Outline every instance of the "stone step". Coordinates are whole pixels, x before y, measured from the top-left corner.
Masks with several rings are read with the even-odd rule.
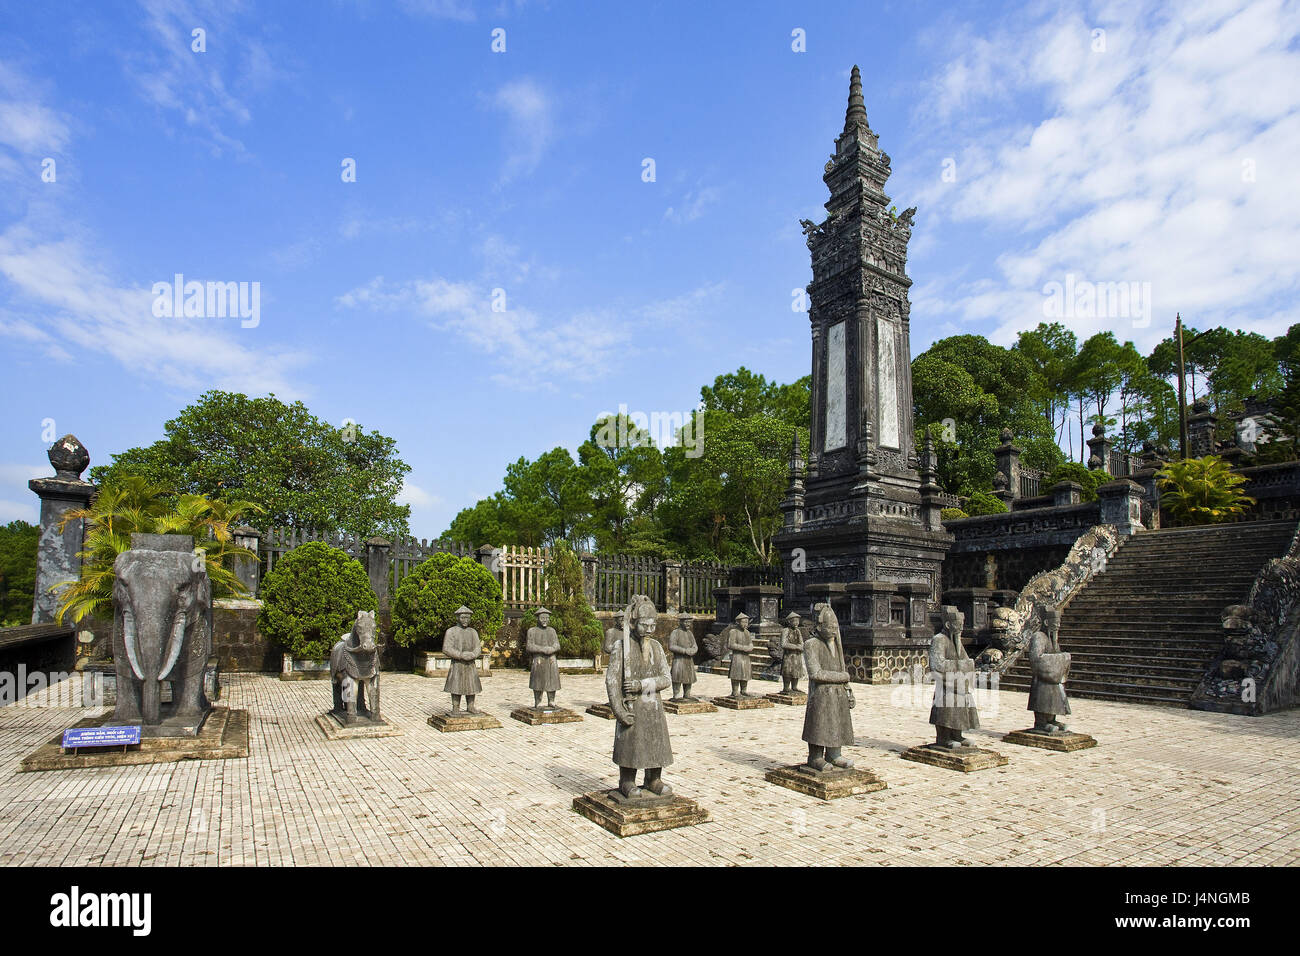
[[[1149,676],[1162,675],[1199,682],[1213,658],[1212,654],[1200,665],[1188,659],[1178,659],[1173,662],[1159,656],[1141,655],[1109,655],[1087,654],[1072,652],[1071,682],[1077,677],[1090,678],[1112,673],[1145,673]],[[1030,675],[1031,671],[1027,660],[1022,655],[1006,673]]]
[[[1067,695],[1073,697],[1160,706],[1187,708],[1191,693],[1178,689],[1166,691],[1152,687],[1118,684],[1108,688],[1095,688],[1091,685],[1077,687],[1067,683]],[[1029,684],[1027,680],[1009,679],[1003,678],[999,684],[1000,690],[1029,692]]]

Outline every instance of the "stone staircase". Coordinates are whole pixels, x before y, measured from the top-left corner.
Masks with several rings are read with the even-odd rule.
[[[1067,695],[1186,708],[1196,687],[1224,643],[1220,615],[1224,607],[1244,601],[1256,576],[1267,561],[1283,555],[1297,529],[1294,521],[1245,522],[1196,528],[1141,532],[1125,541],[1110,559],[1105,570],[1073,597],[1064,610],[1059,637],[1061,648],[1072,655]],[[1022,654],[1002,676],[1000,688],[1029,691],[1030,675],[1027,658]]]

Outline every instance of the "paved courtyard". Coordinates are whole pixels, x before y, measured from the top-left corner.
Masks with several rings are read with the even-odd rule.
[[[714,817],[707,825],[619,840],[569,809],[576,794],[613,785],[612,723],[590,716],[580,723],[530,727],[509,718],[511,708],[531,702],[525,671],[499,671],[484,681],[483,707],[503,721],[499,730],[440,735],[424,721],[447,702],[439,681],[403,674],[384,675],[384,710],[405,734],[377,740],[327,742],[313,720],[328,704],[327,683],[282,682],[270,675],[226,675],[222,703],[251,712],[250,758],[104,769],[17,773],[20,758],[90,711],[19,703],[0,709],[0,863],[7,865],[358,865],[885,864],[1300,865],[1300,711],[1254,719],[1082,700],[1075,701],[1073,725],[1099,740],[1098,748],[1067,754],[1002,744],[1000,734],[1027,726],[1026,695],[1003,691],[984,707],[985,728],[969,736],[1009,756],[1008,766],[967,775],[901,760],[902,749],[931,739],[926,696],[891,687],[854,686],[856,745],[849,755],[889,783],[878,793],[825,803],[764,782],[764,769],[802,759],[801,708],[668,717],[677,761],[665,774],[680,794],[697,799]],[[600,675],[566,677],[560,702],[579,710],[605,696]],[[704,696],[727,692],[725,678],[705,675],[696,689]],[[755,681],[750,690],[772,691],[776,685]]]

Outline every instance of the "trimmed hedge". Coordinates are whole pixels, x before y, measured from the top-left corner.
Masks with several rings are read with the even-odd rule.
[[[463,604],[472,610],[471,626],[477,629],[486,653],[491,647],[504,618],[502,590],[494,575],[474,558],[438,553],[423,562],[401,581],[396,590],[392,606],[393,637],[398,644],[407,647],[418,645],[429,650],[440,648],[442,638],[448,628],[457,623],[455,611]]]
[[[378,602],[366,571],[359,562],[343,551],[320,542],[306,542],[282,557],[262,582],[260,591],[263,607],[258,616],[258,627],[261,633],[277,642],[297,658],[325,659],[341,636],[351,630],[358,611],[377,611]]]
[[[994,495],[982,492],[975,492],[968,499],[965,506],[965,510],[968,516],[988,515],[1005,513],[1009,510],[1006,504]]]

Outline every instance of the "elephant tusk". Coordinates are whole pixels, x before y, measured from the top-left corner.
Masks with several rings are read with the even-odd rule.
[[[168,678],[180,655],[187,621],[186,611],[182,610],[177,613],[171,633],[169,637],[168,655],[158,676],[157,680],[164,680]]]
[[[123,641],[130,666],[133,673],[138,680],[145,680],[137,655],[137,638],[133,614],[129,609],[124,608],[122,613]]]

